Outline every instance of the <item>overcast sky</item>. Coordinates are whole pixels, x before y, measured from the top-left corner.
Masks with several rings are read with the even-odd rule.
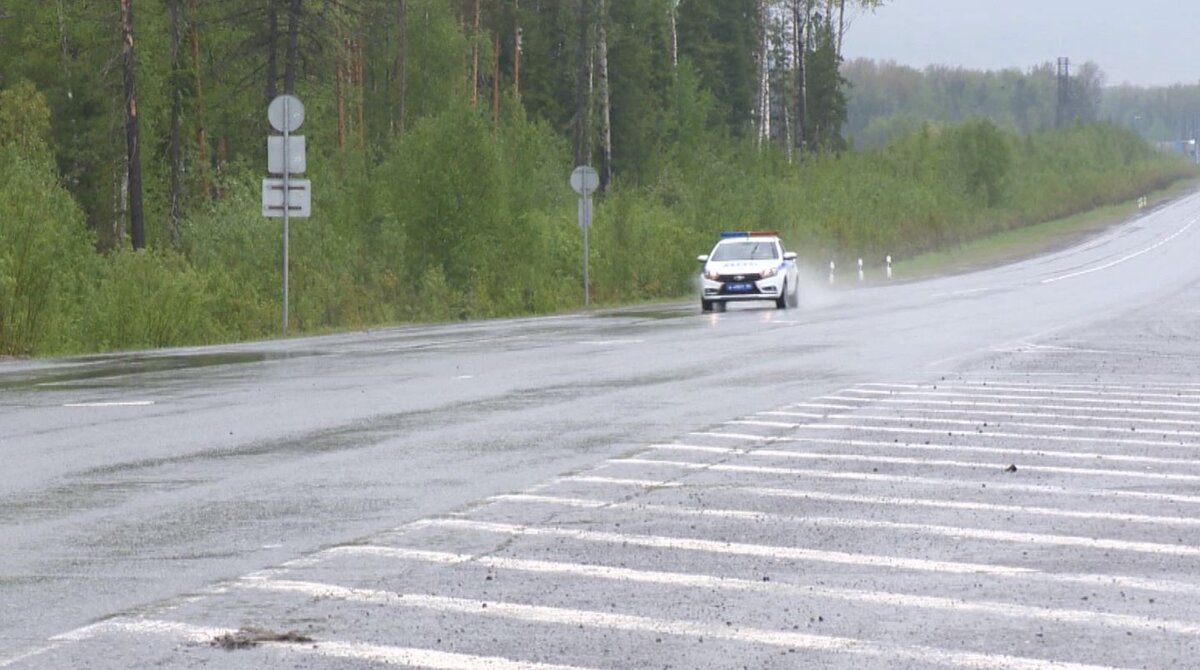
[[[862,57],[920,67],[939,64],[977,69],[1027,68],[1065,55],[1075,64],[1094,60],[1105,73],[1108,86],[1127,82],[1142,86],[1200,83],[1200,0],[888,0],[876,13],[856,15],[845,38],[844,54],[847,59]]]

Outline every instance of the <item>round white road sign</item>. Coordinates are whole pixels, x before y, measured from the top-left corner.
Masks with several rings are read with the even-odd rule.
[[[597,189],[599,184],[599,179],[598,174],[591,166],[583,165],[574,169],[570,177],[570,183],[573,190],[580,195],[589,195]]]
[[[303,123],[305,116],[304,106],[295,96],[284,94],[273,99],[268,108],[268,119],[271,125],[276,131],[291,133],[296,131]]]

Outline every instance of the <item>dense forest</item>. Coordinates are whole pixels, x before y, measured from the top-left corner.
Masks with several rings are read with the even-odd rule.
[[[67,353],[238,340],[279,333],[280,226],[260,214],[268,102],[286,91],[303,100],[314,215],[291,226],[289,331],[312,332],[408,321],[544,313],[581,305],[580,238],[567,176],[574,165],[593,164],[602,175],[589,252],[591,296],[607,304],[686,294],[700,254],[721,228],[776,228],[812,264],[852,255],[912,254],[1142,194],[1181,177],[1188,169],[1115,125],[1084,123],[1098,116],[1084,107],[1059,129],[1037,120],[1056,113],[1031,83],[1025,123],[991,119],[968,106],[949,116],[928,108],[888,109],[896,93],[884,93],[878,115],[909,114],[903,129],[877,150],[850,151],[849,73],[840,56],[848,11],[870,9],[878,0],[237,0],[7,0],[0,9],[0,307],[0,355]]]

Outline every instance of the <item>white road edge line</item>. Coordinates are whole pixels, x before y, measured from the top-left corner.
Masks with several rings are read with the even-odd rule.
[[[128,407],[142,407],[155,405],[155,401],[149,400],[142,400],[138,401],[124,401],[67,403],[61,405],[66,408],[105,408]]]
[[[1041,280],[1041,284],[1048,284],[1105,270],[1150,252],[1168,243],[1178,237],[1191,228],[1195,221],[1189,222],[1176,232],[1150,246],[1107,263],[1082,270]]]

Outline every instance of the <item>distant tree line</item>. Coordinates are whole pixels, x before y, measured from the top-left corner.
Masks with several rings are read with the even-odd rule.
[[[934,65],[922,70],[889,62],[855,59],[843,65],[842,74],[847,82],[847,121],[844,132],[858,146],[880,146],[892,138],[912,131],[929,122],[955,124],[976,118],[985,118],[1006,129],[1022,134],[1054,129],[1060,115],[1056,64],[1048,62],[1023,71],[1015,68],[996,71],[980,71]],[[1065,108],[1060,111],[1065,122],[1092,122],[1103,118],[1104,76],[1097,63],[1088,62],[1072,68]]]
[[[1049,62],[1024,70],[979,71],[938,66],[922,70],[889,62],[856,59],[843,64],[841,72],[848,85],[845,89],[847,115],[843,133],[858,147],[879,146],[928,122],[955,124],[974,118],[986,118],[1006,129],[1026,134],[1055,127],[1058,115],[1058,84],[1055,64]],[[1173,142],[1200,137],[1200,84],[1180,84],[1162,87],[1105,86],[1105,75],[1098,64],[1087,62],[1072,68],[1064,117],[1068,123],[1101,120],[1130,129],[1155,142]]]
[[[1200,139],[1200,84],[1179,84],[1171,86],[1146,88],[1124,85],[1105,89],[1102,107],[1102,116],[1112,122],[1129,128],[1149,139],[1159,142],[1172,142],[1191,139]]]

